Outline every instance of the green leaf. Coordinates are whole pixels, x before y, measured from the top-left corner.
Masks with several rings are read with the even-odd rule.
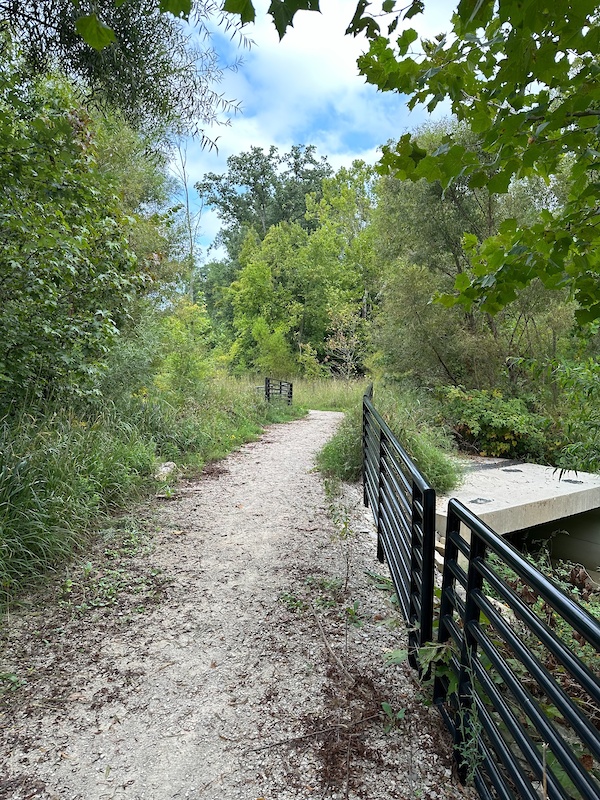
[[[411,6],[406,12],[404,16],[405,19],[410,19],[420,13],[423,13],[424,9],[424,2],[421,0],[414,0]]]
[[[417,31],[411,28],[406,28],[398,38],[397,42],[399,50],[400,55],[402,56],[406,55],[411,44],[418,39]]]
[[[293,19],[297,11],[304,10],[319,11],[319,0],[281,0],[272,0],[268,12],[272,18],[281,41],[286,32],[288,27],[293,27]]]
[[[481,24],[487,20],[482,12],[486,11],[485,7],[490,5],[489,0],[461,0],[457,10],[460,17],[468,24],[474,22]]]
[[[471,285],[471,281],[466,273],[462,272],[457,275],[454,286],[455,290],[461,292],[467,288]]]
[[[256,14],[252,0],[225,0],[223,7],[223,11],[225,12],[239,15],[243,24],[254,22]]]
[[[493,193],[503,194],[507,192],[513,174],[512,170],[505,168],[505,169],[497,173],[490,178],[487,185],[490,192]]]
[[[192,0],[160,0],[159,5],[160,11],[164,13],[167,12],[171,13],[173,16],[178,17],[188,18],[191,12]]]
[[[359,0],[354,16],[345,32],[347,36],[350,34],[356,36],[364,31],[367,38],[372,40],[376,38],[380,32],[380,28],[373,18],[364,15],[364,11],[369,4],[366,0]]]
[[[78,18],[75,26],[77,31],[87,44],[97,50],[101,50],[117,40],[113,30],[99,19],[96,14],[92,14]]]
[[[385,661],[387,665],[398,665],[405,662],[408,658],[409,653],[407,649],[398,649],[385,654]]]

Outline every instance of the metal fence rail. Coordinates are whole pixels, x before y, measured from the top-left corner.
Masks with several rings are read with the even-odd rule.
[[[292,404],[293,396],[293,385],[291,382],[275,380],[266,376],[264,387],[265,401],[270,402],[273,400],[281,400],[287,402],[288,406]]]
[[[448,674],[436,677],[433,697],[454,737],[455,751],[463,780],[469,772],[482,798],[570,799],[597,800],[600,796],[600,686],[598,678],[600,641],[600,623],[527,561],[515,548],[455,499],[449,503],[438,642],[450,644]],[[587,653],[583,661],[576,653]]]
[[[599,800],[600,788],[600,623],[457,500],[449,501],[446,544],[438,623],[439,656],[435,666],[434,699],[454,739],[454,752],[462,780],[472,779],[482,799],[489,800]],[[371,507],[377,527],[379,558],[387,560],[404,617],[413,627],[409,637],[412,666],[419,666],[415,650],[431,639],[434,625],[433,586],[435,532],[435,495],[372,404],[372,386],[363,399],[363,461],[364,503]]]
[[[416,666],[415,649],[432,639],[435,526],[435,492],[422,477],[385,422],[374,408],[372,401],[372,386],[363,399],[363,459],[364,503],[371,508],[377,528],[379,561],[386,559],[404,617],[411,627],[409,642],[412,665]]]

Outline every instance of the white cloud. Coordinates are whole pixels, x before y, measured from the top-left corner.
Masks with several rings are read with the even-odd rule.
[[[366,47],[366,40],[344,35],[356,4],[347,0],[321,0],[322,13],[298,12],[291,27],[281,43],[267,12],[268,0],[256,0],[257,24],[243,28],[246,35],[254,41],[252,48],[241,53],[244,62],[237,72],[227,72],[218,91],[240,102],[243,112],[232,119],[230,126],[212,129],[211,134],[217,138],[218,153],[191,145],[188,152],[188,165],[193,183],[207,172],[224,172],[228,155],[248,151],[253,145],[267,149],[272,143],[284,152],[294,144],[316,144],[319,155],[326,155],[335,168],[359,158],[374,163],[377,157],[377,148],[391,138],[397,138],[423,121],[426,116],[421,112],[409,112],[401,95],[378,92],[358,74],[356,59]],[[414,17],[410,22],[422,36],[431,37],[448,27],[450,9],[444,0],[427,0],[427,15]],[[218,32],[213,40],[219,51],[232,61],[237,55],[235,42]],[[202,225],[205,243],[213,238],[219,225],[214,213],[205,212]]]

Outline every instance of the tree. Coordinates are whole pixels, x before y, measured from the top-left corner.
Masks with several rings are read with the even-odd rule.
[[[162,0],[160,6],[153,0],[129,0],[125,3],[108,0],[76,2],[65,0],[0,0],[0,21],[8,26],[32,74],[58,69],[85,91],[88,105],[117,108],[136,129],[160,131],[165,135],[173,128],[201,136],[207,142],[206,128],[234,107],[212,88],[223,76],[216,52],[209,46],[198,46],[197,42],[208,37],[207,21],[216,10],[210,0],[195,2],[192,18],[197,34],[191,38],[180,19],[162,12],[172,10],[168,0]]]
[[[469,256],[463,245],[463,238],[467,233],[480,242],[495,234],[502,219],[498,195],[494,195],[486,186],[471,188],[466,180],[457,179],[446,191],[439,181],[430,182],[424,179],[416,181],[402,180],[390,175],[384,175],[375,187],[378,199],[376,215],[376,247],[381,257],[389,262],[399,257],[454,279],[470,267]],[[433,150],[440,146],[449,133],[460,142],[476,147],[473,134],[463,126],[457,126],[448,119],[437,123],[424,125],[415,132],[415,138],[422,147]],[[393,150],[394,143],[388,143]]]
[[[408,133],[393,147],[384,148],[380,170],[401,178],[439,180],[446,191],[461,179],[474,189],[486,185],[493,193],[505,193],[514,180],[537,176],[545,181],[567,168],[570,187],[564,206],[545,209],[540,220],[531,225],[520,225],[514,220],[505,220],[499,232],[470,251],[474,274],[461,273],[454,286],[459,295],[446,301],[471,306],[475,301],[492,314],[516,299],[518,292],[538,278],[549,288],[568,287],[579,304],[578,317],[581,323],[600,318],[600,247],[598,159],[600,131],[600,21],[596,0],[555,0],[552,4],[519,0],[460,0],[452,17],[451,32],[421,42],[421,54],[410,52],[419,35],[409,24],[411,19],[426,10],[427,0],[414,0],[403,7],[394,0],[384,0],[381,15],[367,13],[368,2],[360,0],[348,29],[351,34],[365,33],[370,41],[369,51],[358,60],[361,73],[382,91],[394,91],[407,95],[410,108],[422,103],[431,112],[443,101],[450,101],[453,114],[479,136],[479,148],[489,157],[484,169],[478,153],[449,136],[434,152],[427,151]],[[281,37],[299,9],[318,10],[318,3],[284,0],[269,7]],[[244,22],[255,16],[250,0],[226,0],[225,9],[240,14]],[[382,15],[390,20],[383,32],[380,21]],[[493,166],[495,175],[490,180],[488,166]]]
[[[236,280],[232,282],[228,291],[233,309],[233,327],[235,338],[231,350],[231,361],[236,368],[246,369],[261,369],[272,354],[277,353],[277,362],[281,362],[281,353],[288,352],[282,362],[293,363],[291,352],[293,333],[298,328],[298,317],[303,309],[297,298],[297,288],[290,278],[296,271],[290,262],[297,262],[297,254],[306,241],[306,232],[297,225],[282,224],[278,226],[272,226],[262,242],[249,233],[241,254],[241,269]],[[287,350],[282,347],[285,340]]]
[[[227,291],[232,306],[234,342],[230,353],[235,366],[255,367],[266,364],[265,358],[277,353],[278,364],[288,364],[291,357],[298,368],[311,374],[321,373],[326,369],[352,375],[363,370],[371,312],[376,292],[374,250],[369,223],[374,202],[372,170],[361,162],[355,162],[350,169],[344,168],[322,182],[322,196],[308,195],[306,201],[308,230],[297,222],[271,225],[262,241],[252,228],[247,235],[239,254],[240,272]],[[211,299],[215,296],[213,284],[209,284]],[[283,341],[287,342],[288,352],[283,347]]]
[[[161,348],[161,367],[157,382],[159,386],[185,395],[193,394],[209,372],[208,348],[211,331],[211,326],[204,307],[194,303],[184,296],[179,299],[168,313],[163,315],[160,322],[162,337]]]
[[[378,204],[374,219],[375,231],[374,239],[380,262],[384,265],[386,289],[376,339],[382,351],[382,363],[388,374],[408,376],[414,381],[428,385],[451,383],[480,388],[504,385],[509,391],[518,391],[530,381],[521,363],[556,357],[558,340],[573,326],[573,307],[565,302],[565,292],[550,292],[537,282],[521,291],[514,302],[494,316],[475,306],[468,308],[459,305],[449,308],[431,302],[432,296],[450,292],[457,278],[471,271],[469,248],[480,244],[495,234],[507,217],[516,218],[520,224],[534,224],[539,218],[539,197],[552,204],[560,191],[560,185],[540,193],[539,180],[525,179],[511,185],[506,195],[493,194],[487,187],[470,187],[467,180],[457,180],[445,191],[439,182],[401,180],[385,174],[376,186]],[[433,150],[450,131],[460,143],[473,142],[472,132],[447,122],[423,127],[416,134],[419,144]],[[482,164],[486,166],[486,155],[481,151]]]
[[[126,320],[132,301],[149,278],[144,261],[136,258],[129,241],[132,225],[97,163],[93,122],[77,102],[72,89],[60,79],[40,78],[35,81],[23,80],[20,65],[14,53],[0,62],[0,178],[3,187],[0,203],[0,400],[4,408],[24,397],[83,395],[96,389],[101,362]]]
[[[97,50],[102,50],[118,40],[118,33],[110,23],[110,16],[106,14],[106,9],[95,4],[90,6],[87,14],[81,14],[80,7],[76,16],[76,31],[83,41]],[[289,26],[293,24],[293,16],[299,9],[318,10],[319,6],[318,0],[272,0],[269,12],[272,16],[281,38]],[[150,5],[151,10],[187,20],[192,16],[193,0],[154,0]],[[240,16],[242,23],[252,22],[256,18],[252,0],[225,0],[222,10]],[[114,0],[115,5],[120,5],[119,0]]]
[[[322,191],[322,181],[333,172],[325,158],[317,159],[315,146],[296,145],[287,153],[281,155],[276,147],[271,146],[267,152],[258,147],[252,147],[250,151],[230,156],[227,160],[227,172],[223,174],[208,173],[195,186],[206,205],[215,207],[223,225],[221,236],[231,258],[236,259],[248,231],[252,229],[263,240],[269,228],[282,222],[296,223],[307,230],[312,224],[306,220],[306,194],[313,194],[320,198]]]

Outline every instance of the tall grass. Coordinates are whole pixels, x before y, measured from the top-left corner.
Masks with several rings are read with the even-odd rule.
[[[463,471],[454,455],[455,447],[450,431],[441,424],[438,404],[427,395],[411,387],[394,389],[384,388],[377,390],[375,397],[375,405],[418,468],[437,493],[446,493],[460,483]]]
[[[16,421],[4,420],[0,432],[0,591],[7,596],[38,574],[69,556],[84,539],[84,532],[91,521],[110,506],[119,504],[132,495],[142,476],[150,474],[154,460],[154,448],[151,442],[145,442],[135,428],[122,421],[104,416],[88,423],[59,410],[42,417],[22,414]]]
[[[360,479],[362,471],[362,401],[348,410],[337,432],[317,455],[316,463],[319,470],[326,476],[349,482],[356,482]]]
[[[69,556],[84,543],[96,520],[111,510],[123,506],[144,491],[157,488],[153,476],[158,462],[171,460],[197,471],[206,461],[221,457],[245,442],[258,437],[265,423],[291,418],[300,414],[299,408],[267,403],[249,382],[214,379],[198,387],[192,396],[154,391],[121,397],[118,402],[108,402],[103,410],[92,409],[30,408],[0,422],[0,601],[7,600],[22,587]]]
[[[293,382],[293,390],[294,402],[300,406],[308,409],[346,411],[360,404],[363,395],[369,383],[367,379],[361,380],[351,380],[336,378],[327,378],[312,379],[296,378]]]
[[[398,439],[432,487],[439,493],[446,493],[460,481],[461,471],[457,462],[452,456],[452,444],[449,434],[436,422],[436,409],[416,391],[408,388],[394,391],[377,388],[374,401],[377,409],[386,420]],[[362,412],[360,404],[356,404],[347,414],[336,435],[327,443],[318,456],[317,465],[324,474],[348,481],[356,481],[360,478],[362,469]]]

